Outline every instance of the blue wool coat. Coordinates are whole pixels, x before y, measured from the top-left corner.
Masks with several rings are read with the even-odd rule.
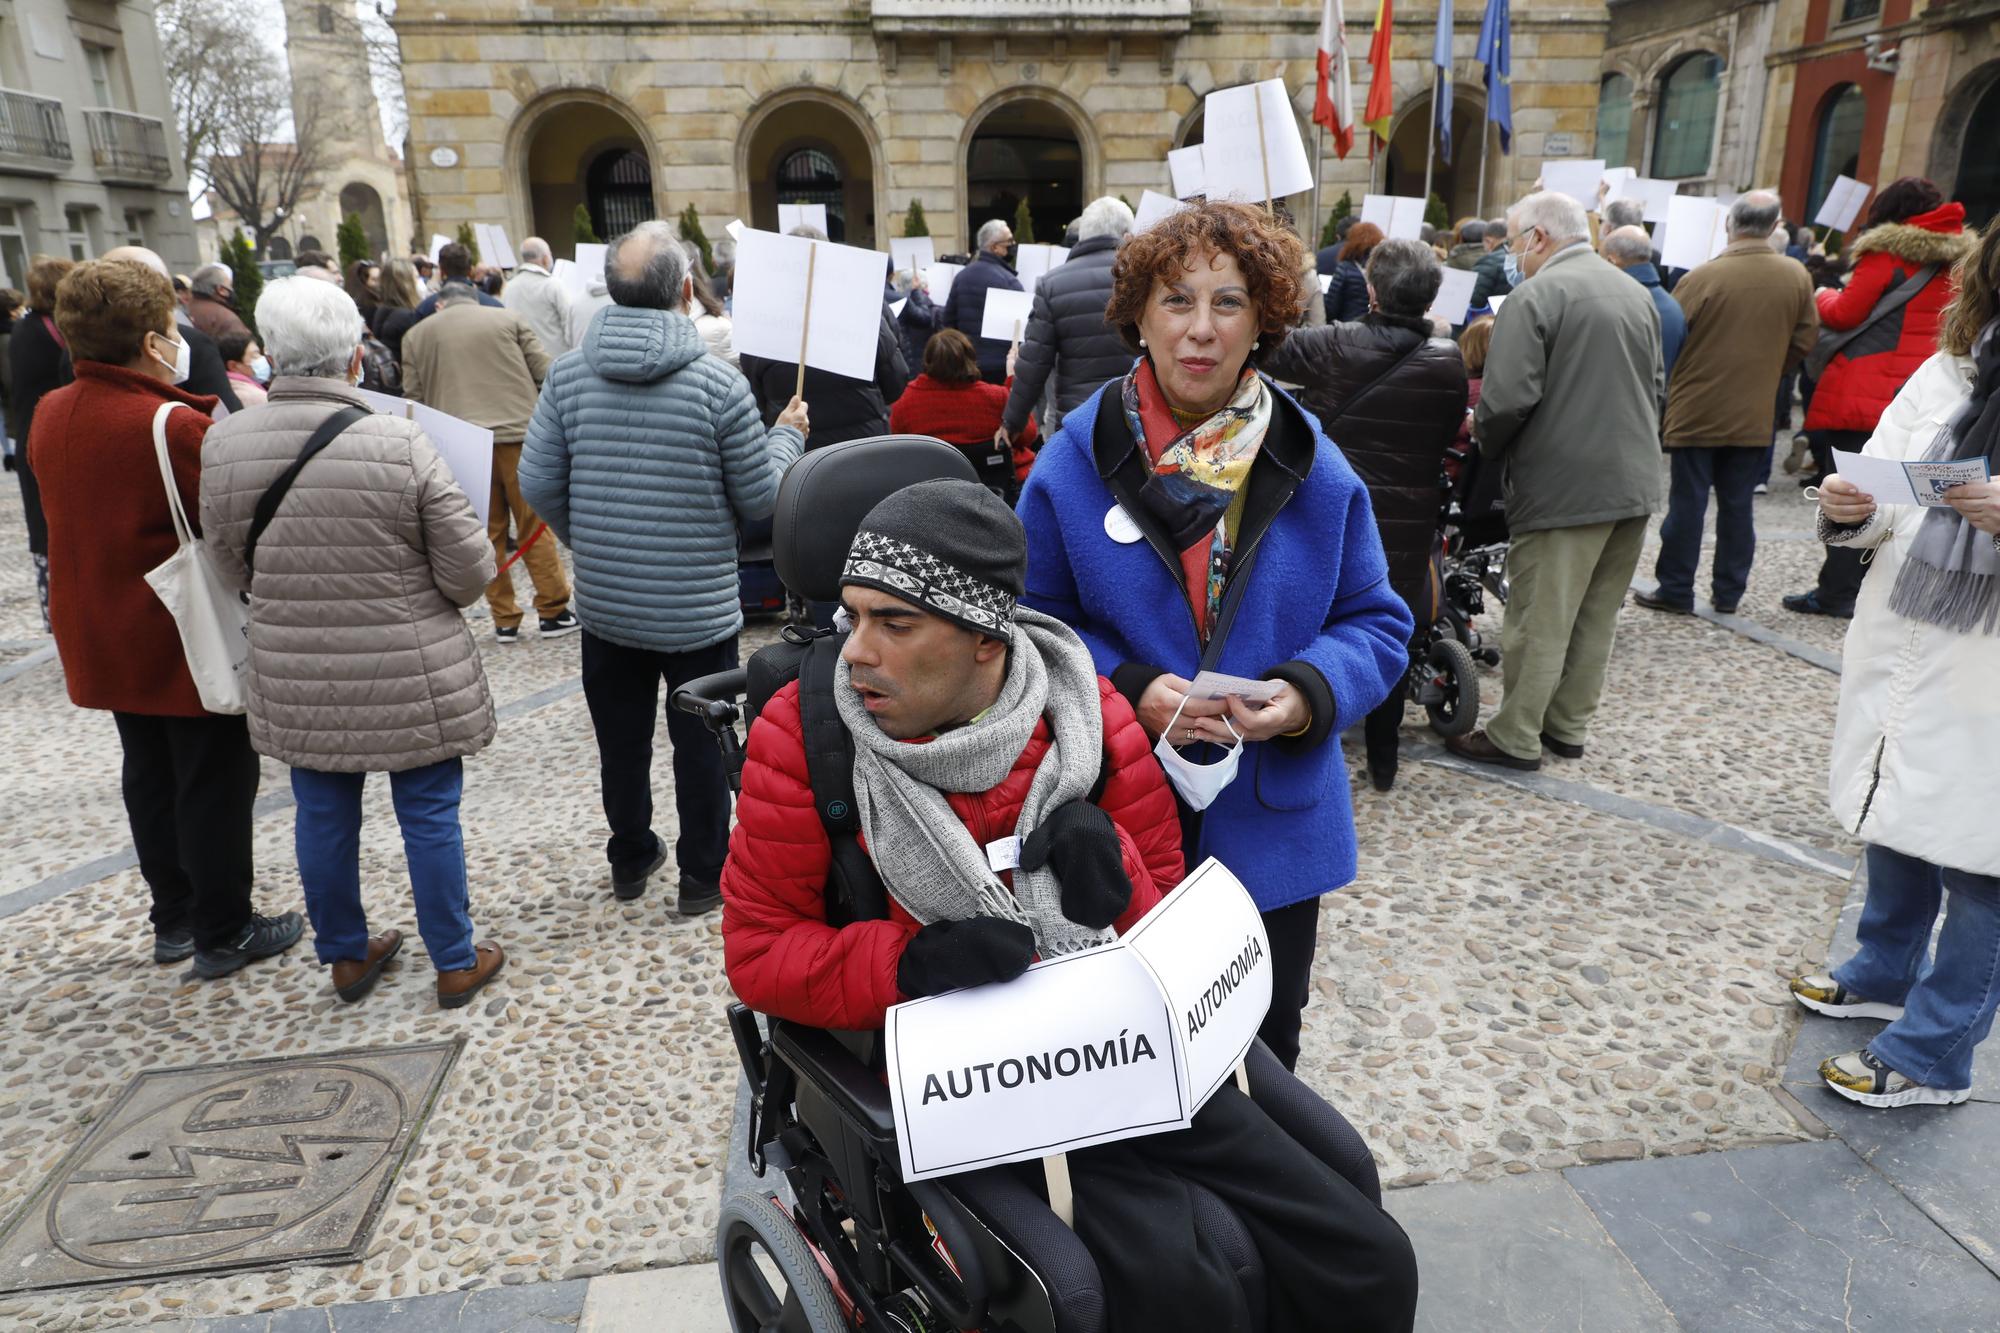
[[[1299,484],[1265,530],[1245,593],[1216,670],[1250,678],[1308,679],[1334,716],[1315,716],[1308,744],[1280,739],[1246,746],[1236,778],[1203,815],[1188,850],[1190,866],[1213,854],[1245,883],[1261,910],[1270,911],[1342,887],[1356,874],[1356,847],[1347,774],[1337,736],[1377,706],[1407,669],[1412,615],[1392,590],[1366,488],[1314,419],[1286,394],[1273,388],[1288,438],[1312,441]],[[1115,379],[1070,415],[1041,451],[1017,505],[1028,536],[1029,566],[1024,603],[1068,622],[1089,648],[1100,673],[1123,683],[1166,671],[1193,678],[1201,651],[1179,566],[1172,569],[1148,541],[1120,543],[1106,533],[1106,517],[1115,500],[1094,444],[1100,410],[1117,412]],[[1218,756],[1211,750],[1189,756],[1205,762]],[[1267,454],[1255,467],[1277,466]]]
[[[525,438],[518,474],[523,496],[574,554],[577,614],[590,633],[615,644],[661,652],[688,652],[727,640],[742,628],[737,572],[738,524],[770,515],[784,471],[802,450],[803,438],[793,427],[764,428],[743,375],[710,353],[691,319],[678,312],[611,306],[597,314],[580,348],[561,357],[550,368]]]

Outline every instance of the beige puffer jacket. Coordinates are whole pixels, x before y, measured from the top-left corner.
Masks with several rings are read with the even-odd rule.
[[[341,380],[284,376],[272,383],[268,405],[236,413],[210,431],[202,447],[201,525],[222,577],[251,593],[248,724],[254,749],[293,766],[328,772],[402,771],[477,752],[495,735],[496,717],[480,657],[459,610],[477,600],[495,572],[495,557],[483,526],[423,431],[408,420],[375,414],[352,425],[306,465],[258,542],[254,584],[243,562],[243,549],[257,502],[331,412],[367,403]]]

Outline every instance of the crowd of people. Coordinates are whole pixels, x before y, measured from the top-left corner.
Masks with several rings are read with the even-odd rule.
[[[540,638],[579,633],[616,900],[637,900],[673,855],[681,914],[721,910],[726,965],[737,994],[762,1013],[838,1030],[877,1027],[897,1001],[1017,977],[1030,963],[1115,938],[1206,856],[1230,866],[1262,912],[1275,985],[1259,1036],[1287,1069],[1298,1062],[1324,895],[1356,875],[1357,825],[1339,737],[1359,725],[1372,785],[1392,790],[1411,658],[1429,628],[1433,548],[1449,515],[1502,525],[1508,543],[1499,710],[1447,747],[1466,761],[1524,771],[1583,756],[1651,516],[1666,509],[1648,609],[1689,612],[1709,495],[1718,501],[1711,604],[1734,614],[1753,570],[1753,510],[1802,392],[1827,566],[1799,612],[1853,616],[1830,779],[1835,816],[1868,845],[1869,895],[1857,958],[1791,987],[1815,1011],[1896,1019],[1874,1042],[1821,1068],[1832,1091],[1875,1105],[1962,1101],[2000,996],[2000,836],[1978,808],[1977,758],[2000,741],[1994,636],[2000,629],[2000,488],[1975,481],[1925,511],[1872,498],[1833,469],[1832,449],[1897,460],[2000,459],[2000,222],[1974,236],[1928,181],[1890,184],[1838,262],[1783,223],[1775,194],[1736,198],[1722,254],[1686,274],[1663,271],[1639,216],[1548,192],[1418,241],[1355,222],[1315,257],[1283,211],[1199,200],[1143,230],[1117,198],[1084,209],[1068,260],[1039,279],[1018,341],[980,337],[987,291],[1022,289],[1007,223],[989,220],[942,301],[912,271],[890,273],[868,379],[736,354],[727,306],[733,271],[653,221],[611,242],[602,279],[576,294],[539,237],[498,284],[456,243],[425,264],[304,265],[240,311],[224,265],[176,280],[149,250],[34,263],[8,350],[10,420],[37,570],[73,702],[114,714],[133,839],[151,895],[155,958],[213,979],[296,946],[306,922],[253,908],[250,824],[261,754],[291,768],[299,872],[316,951],[342,1001],[365,997],[403,943],[362,912],[357,842],[366,774],[387,773],[440,1005],[466,1004],[504,965],[501,946],[476,938],[459,815],[464,761],[493,740],[497,714],[464,609],[484,595],[499,645],[522,641],[511,563],[527,568]],[[1306,1328],[1331,1307],[1374,1329],[1412,1326],[1416,1270],[1397,1224],[1227,1086],[1186,1131],[1076,1153],[1077,1227],[1134,1326],[1236,1326],[1228,1265],[1201,1247],[1180,1180],[1222,1191],[1267,1252],[1273,1327]],[[679,840],[656,834],[650,773],[662,692],[738,665],[738,544],[804,451],[896,430],[960,448],[979,481],[910,486],[869,514],[843,562],[831,718],[810,719],[804,681],[781,689],[750,733],[739,802],[712,737],[687,714],[668,712]],[[210,712],[183,658],[176,623],[145,578],[179,549],[173,508],[195,517],[215,572],[247,602],[246,713]],[[836,853],[813,795],[828,725],[851,754],[858,835],[890,901],[882,919],[831,919],[823,891]],[[403,395],[494,432],[486,531],[419,424],[369,409],[357,386]],[[1478,274],[1462,328],[1431,316],[1447,266]],[[1200,671],[1267,682],[1260,702],[1195,694]],[[1934,962],[1924,949],[1949,896]]]

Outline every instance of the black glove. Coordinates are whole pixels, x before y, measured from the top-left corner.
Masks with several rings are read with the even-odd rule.
[[[905,945],[896,972],[897,987],[904,995],[915,998],[961,988],[1013,980],[1022,974],[1035,957],[1034,933],[1027,925],[992,917],[978,916],[964,919],[934,922],[920,928]]]
[[[1133,885],[1123,866],[1121,845],[1113,821],[1101,808],[1085,800],[1073,800],[1055,809],[1028,837],[1022,848],[1021,867],[1035,872],[1048,865],[1059,880],[1063,913],[1072,922],[1096,929],[1108,927],[1125,911],[1131,900]]]

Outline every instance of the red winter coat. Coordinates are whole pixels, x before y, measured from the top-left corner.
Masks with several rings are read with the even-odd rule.
[[[1922,267],[1936,263],[1940,269],[1917,295],[1835,356],[1816,385],[1804,428],[1873,433],[1884,411],[1916,369],[1936,352],[1940,315],[1951,296],[1950,266],[1972,249],[1976,239],[1963,228],[1965,209],[1952,201],[1902,223],[1881,224],[1860,234],[1849,251],[1855,265],[1843,289],[1818,290],[1816,300],[1823,329],[1832,332],[1851,330],[1866,320],[1880,300]]]
[[[982,449],[989,445],[1000,427],[1013,381],[1009,379],[1004,386],[977,381],[967,384],[947,384],[924,373],[912,380],[890,410],[890,429],[896,433],[926,435],[968,450]],[[1017,480],[1024,480],[1032,463],[1037,427],[1032,415],[1022,433],[1014,442],[1013,459]]]
[[[174,620],[143,576],[178,550],[152,437],[151,420],[162,402],[188,404],[167,418],[168,450],[184,509],[198,523],[201,445],[218,399],[190,394],[125,368],[84,360],[76,362],[74,382],[43,397],[36,409],[27,449],[49,529],[50,619],[71,700],[80,707],[151,715],[205,717]]]
[[[832,927],[826,921],[824,890],[831,859],[830,841],[812,801],[795,682],[776,694],[751,729],[735,828],[722,878],[725,963],[730,982],[745,1005],[775,1017],[841,1031],[881,1028],[888,1006],[905,1000],[894,980],[902,950],[919,925],[891,898],[889,918]],[[1110,772],[1099,803],[1117,827],[1134,896],[1114,928],[1122,935],[1183,877],[1181,831],[1175,805],[1147,738],[1126,700],[1103,678],[1098,679]],[[1014,833],[1031,780],[1050,742],[1047,721],[1042,722],[1003,783],[982,794],[947,793],[948,803],[981,845]]]

